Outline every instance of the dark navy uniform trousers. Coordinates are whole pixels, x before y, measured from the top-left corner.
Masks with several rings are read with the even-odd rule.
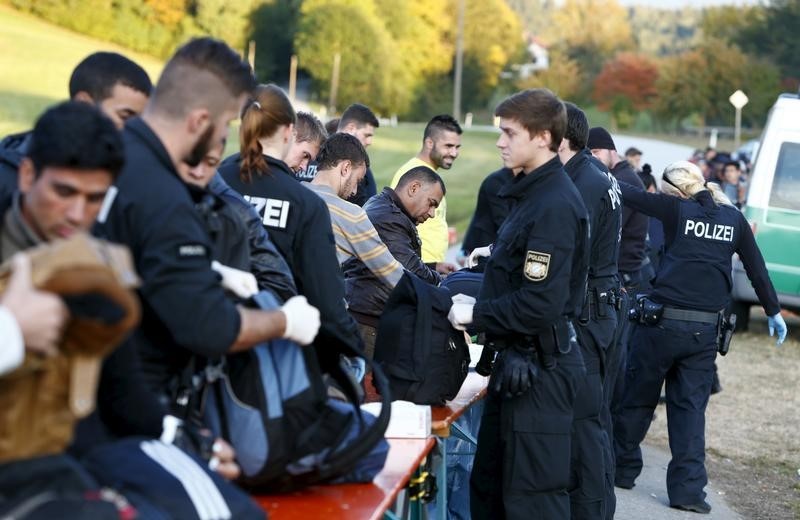
[[[485,408],[478,437],[478,446],[470,482],[472,519],[492,519],[549,520],[570,518],[570,498],[566,490],[569,481],[571,432],[574,404],[577,393],[585,378],[585,370],[580,348],[573,347],[568,354],[556,354],[557,366],[547,371],[536,361],[539,372],[531,389],[522,396],[506,399],[490,390],[486,398]]]
[[[640,473],[643,465],[640,444],[646,435],[659,399],[662,383],[666,381],[666,405],[670,447],[672,456],[667,473],[667,488],[671,505],[684,505],[702,502],[706,495],[703,489],[708,480],[704,464],[705,452],[704,432],[705,426],[705,411],[709,398],[717,349],[716,338],[716,325],[663,318],[657,326],[634,325],[630,343],[631,349],[625,383],[625,391],[620,412],[614,423],[616,466],[615,478],[617,485],[630,488]]]

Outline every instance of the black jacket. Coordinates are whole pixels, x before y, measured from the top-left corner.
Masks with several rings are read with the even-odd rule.
[[[647,215],[636,210],[623,203],[622,218],[622,230],[618,263],[619,271],[623,273],[629,273],[639,271],[645,263],[649,262],[646,250],[646,240],[649,224]],[[643,189],[644,185],[628,161],[624,160],[617,164],[611,169],[611,173],[620,183],[624,182],[633,186]]]
[[[30,143],[32,132],[28,131],[21,133],[8,135],[0,141],[0,199],[4,199],[12,194],[16,191],[18,184],[18,168],[22,159],[27,153]]]
[[[212,245],[204,223],[196,210],[189,188],[179,177],[170,157],[158,137],[142,119],[137,118],[128,122],[123,133],[126,161],[116,184],[117,194],[107,214],[98,216],[97,234],[112,241],[128,245],[132,252],[136,268],[143,282],[138,291],[142,305],[142,322],[132,338],[139,350],[145,375],[154,389],[162,393],[168,391],[169,385],[185,366],[191,355],[216,356],[226,353],[237,339],[241,324],[238,310],[221,288],[217,274],[210,268]]]
[[[487,176],[481,184],[478,194],[476,208],[467,231],[461,248],[465,254],[469,254],[473,249],[494,243],[497,237],[497,233],[509,211],[507,199],[499,198],[499,192],[502,187],[514,179],[513,171],[507,168],[502,168]]]
[[[605,279],[609,286],[613,285],[618,271],[617,263],[622,205],[618,185],[610,180],[606,173],[596,168],[583,150],[569,160],[563,167],[578,189],[588,213],[590,225],[590,254],[588,275],[593,284],[601,281],[599,279]]]
[[[286,164],[273,158],[265,156],[269,172],[253,173],[252,182],[244,182],[240,176],[240,160],[239,153],[225,159],[219,169],[219,173],[231,188],[239,192],[256,209],[274,244],[286,260],[292,272],[299,293],[306,296],[309,302],[320,310],[322,325],[314,343],[319,354],[326,352],[346,353],[363,350],[363,344],[355,323],[346,308],[343,276],[336,256],[335,245],[329,211],[324,201],[310,190],[300,184]]]
[[[392,254],[407,270],[431,284],[438,285],[441,281],[441,276],[433,269],[424,263],[421,258],[421,244],[415,224],[392,189],[387,187],[379,194],[371,198],[364,207],[368,217],[384,243]],[[359,314],[370,316],[379,316],[384,308],[390,292],[382,281],[377,278],[358,258],[350,258],[343,266],[346,282],[346,296],[351,310]]]
[[[213,177],[208,187],[209,191],[223,200],[228,208],[223,211],[235,214],[244,227],[241,233],[246,233],[250,252],[249,267],[242,268],[253,273],[257,280],[260,288],[267,289],[274,293],[280,300],[285,301],[297,294],[297,289],[289,266],[270,239],[268,234],[262,223],[262,219],[252,206],[237,192],[228,186],[219,174]]]
[[[780,311],[779,302],[749,224],[740,211],[734,207],[716,204],[708,191],[702,191],[692,199],[686,200],[664,194],[652,194],[628,184],[620,183],[625,204],[635,209],[658,219],[663,223],[665,250],[650,296],[656,302],[684,308],[712,312],[720,311],[729,304],[731,288],[732,254],[738,253],[761,304],[770,317]]]
[[[494,338],[516,339],[541,334],[563,317],[575,317],[583,306],[588,267],[588,215],[575,185],[565,173],[558,156],[533,171],[519,175],[501,190],[500,196],[511,201],[513,206],[499,233],[484,273],[484,280],[473,311],[473,326]]]

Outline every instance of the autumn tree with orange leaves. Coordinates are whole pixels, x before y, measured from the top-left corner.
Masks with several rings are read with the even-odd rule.
[[[607,61],[596,78],[593,85],[592,98],[599,108],[611,112],[613,119],[612,124],[620,129],[630,126],[635,118],[635,113],[650,108],[657,97],[656,81],[658,77],[658,67],[653,61],[642,55],[630,53],[620,53],[613,60]]]

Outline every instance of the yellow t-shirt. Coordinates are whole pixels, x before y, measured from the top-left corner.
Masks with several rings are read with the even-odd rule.
[[[443,197],[435,213],[434,217],[429,219],[422,224],[417,225],[417,230],[422,243],[422,262],[429,263],[444,262],[446,257],[449,241],[448,227],[446,219],[446,198]],[[423,161],[416,157],[413,157],[398,169],[391,181],[390,187],[394,189],[398,183],[401,176],[413,168],[420,166],[426,166],[433,169],[431,165]]]

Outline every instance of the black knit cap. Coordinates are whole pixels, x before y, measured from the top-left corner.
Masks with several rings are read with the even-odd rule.
[[[616,150],[614,142],[611,136],[607,130],[601,127],[594,127],[589,130],[589,133],[587,143],[587,148],[592,149],[601,149]]]

